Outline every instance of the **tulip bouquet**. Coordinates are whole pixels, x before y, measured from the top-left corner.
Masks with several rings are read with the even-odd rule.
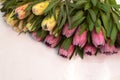
[[[3,16],[7,24],[8,24],[16,31],[20,33],[25,33],[27,32],[31,34],[34,40],[45,43],[48,46],[52,48],[57,47],[58,51],[58,54],[63,57],[71,59],[72,57],[77,55],[77,54],[82,58],[83,58],[85,54],[92,56],[93,55],[97,55],[98,52],[102,54],[104,54],[109,55],[118,53],[118,49],[120,45],[120,21],[119,23],[120,17],[120,5],[117,4],[115,0],[2,0],[2,6],[1,10],[4,14]]]

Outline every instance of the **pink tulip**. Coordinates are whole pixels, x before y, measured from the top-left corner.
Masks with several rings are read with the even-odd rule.
[[[37,32],[33,32],[32,35],[32,36],[36,41],[40,42],[41,41],[41,37],[39,36],[37,36]]]
[[[113,45],[111,47],[110,42],[109,40],[106,44],[105,42],[105,45],[100,49],[101,53],[106,54],[113,54],[118,53],[118,49]]]
[[[92,41],[95,47],[99,48],[103,46],[104,46],[105,42],[105,39],[102,31],[101,29],[99,33],[97,33],[94,29],[92,32]]]
[[[93,55],[95,55],[96,51],[96,48],[94,46],[90,45],[87,44],[84,49],[84,54]]]
[[[72,54],[74,51],[74,46],[72,45],[71,44],[68,50],[66,50],[61,47],[59,49],[59,55],[66,58],[70,58]]]
[[[49,35],[45,38],[44,42],[46,45],[53,48],[54,47],[59,43],[60,39],[59,35],[58,37],[54,37],[53,35]]]
[[[77,28],[71,29],[69,29],[69,25],[70,24],[66,23],[63,29],[63,33],[61,33],[67,37],[67,38],[72,36],[76,29]]]
[[[74,38],[73,39],[73,45],[75,45],[81,47],[81,48],[84,47],[85,43],[86,45],[87,39],[87,33],[88,31],[87,30],[83,32],[83,33],[79,35],[80,29],[80,27],[75,34]]]

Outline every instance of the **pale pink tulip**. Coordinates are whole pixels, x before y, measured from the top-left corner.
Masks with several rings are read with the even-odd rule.
[[[109,55],[112,54],[118,53],[118,49],[113,45],[111,47],[110,42],[109,40],[106,44],[105,42],[105,45],[100,49],[101,53]]]
[[[85,30],[82,34],[79,34],[80,30],[80,27],[75,34],[74,38],[73,39],[73,45],[75,45],[81,47],[81,48],[84,47],[85,43],[86,45],[87,39],[87,32],[89,31]]]
[[[94,46],[90,45],[87,44],[84,48],[84,54],[93,55],[95,55],[96,51],[96,48]]]
[[[45,38],[44,42],[46,45],[53,48],[53,47],[57,47],[56,46],[59,42],[60,41],[60,37],[59,36],[57,37],[52,36],[54,35],[49,35]]]
[[[66,58],[70,58],[74,51],[74,46],[72,45],[71,44],[68,50],[66,50],[61,47],[59,49],[59,55]]]
[[[69,25],[70,24],[66,23],[63,29],[63,33],[62,34],[67,37],[67,38],[72,36],[76,29],[77,28],[69,29]]]
[[[105,39],[102,31],[101,29],[99,33],[97,33],[94,29],[92,32],[92,41],[95,47],[99,48],[103,46],[104,46],[105,42]]]

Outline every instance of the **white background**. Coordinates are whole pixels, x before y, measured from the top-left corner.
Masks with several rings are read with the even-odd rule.
[[[92,56],[93,57],[85,56],[84,60],[81,60],[78,56],[69,61],[69,60],[63,58],[57,55],[57,51],[56,49],[52,49],[47,47],[43,44],[35,41],[31,38],[29,34],[24,34],[18,35],[18,33],[14,32],[3,20],[1,12],[0,15],[0,80],[120,80],[120,52],[116,55],[109,56],[101,55],[96,56],[98,57]]]

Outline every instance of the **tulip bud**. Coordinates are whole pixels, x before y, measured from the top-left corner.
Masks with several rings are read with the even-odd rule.
[[[89,31],[85,30],[82,34],[79,34],[80,30],[80,28],[78,28],[77,32],[76,32],[74,37],[73,40],[73,45],[75,45],[81,47],[81,48],[84,47],[85,43],[86,45],[87,39],[87,32]]]
[[[118,33],[117,38],[117,42],[120,46],[120,33]]]
[[[59,55],[66,58],[70,58],[74,51],[74,46],[71,44],[68,50],[65,49],[61,47],[59,49]]]
[[[41,2],[37,4],[32,7],[32,12],[36,15],[42,15],[44,11],[48,6],[49,5],[49,1],[43,1],[45,2]]]
[[[94,29],[92,32],[92,41],[95,47],[99,48],[103,46],[104,46],[105,42],[104,33],[103,35],[102,28],[98,34]]]
[[[44,42],[46,45],[53,48],[53,47],[57,47],[55,46],[59,43],[60,39],[60,36],[56,37],[52,36],[54,35],[49,35],[45,38]]]
[[[33,23],[31,23],[30,22],[26,24],[26,28],[30,31],[33,31],[37,28],[32,25],[34,25],[34,21]]]
[[[113,54],[118,53],[118,49],[113,45],[110,45],[110,39],[107,43],[106,42],[104,46],[100,48],[101,53],[109,55]]]
[[[15,10],[15,14],[18,18],[19,19],[23,19],[27,17],[30,13],[29,12],[25,12],[25,10],[28,6],[28,4],[24,4],[26,5],[23,5],[19,7],[18,6]]]
[[[43,20],[41,25],[43,30],[50,31],[52,33],[53,28],[55,27],[57,22],[56,21],[53,15],[52,16],[48,16],[45,18]],[[56,10],[56,20],[58,18],[59,10]]]
[[[84,54],[93,55],[95,55],[96,51],[96,48],[94,46],[90,45],[87,44],[84,48]]]
[[[8,24],[13,27],[14,27],[14,26],[17,22],[18,21],[13,19],[15,18],[12,17],[14,14],[13,10],[9,15],[8,13],[5,17],[5,20],[7,23]]]
[[[69,25],[70,24],[66,23],[63,29],[63,33],[61,33],[67,37],[67,38],[72,36],[76,29],[77,28],[69,29]]]
[[[32,35],[33,39],[34,39],[39,42],[40,40],[41,42],[41,37],[39,36],[37,36],[37,32],[33,32]]]

